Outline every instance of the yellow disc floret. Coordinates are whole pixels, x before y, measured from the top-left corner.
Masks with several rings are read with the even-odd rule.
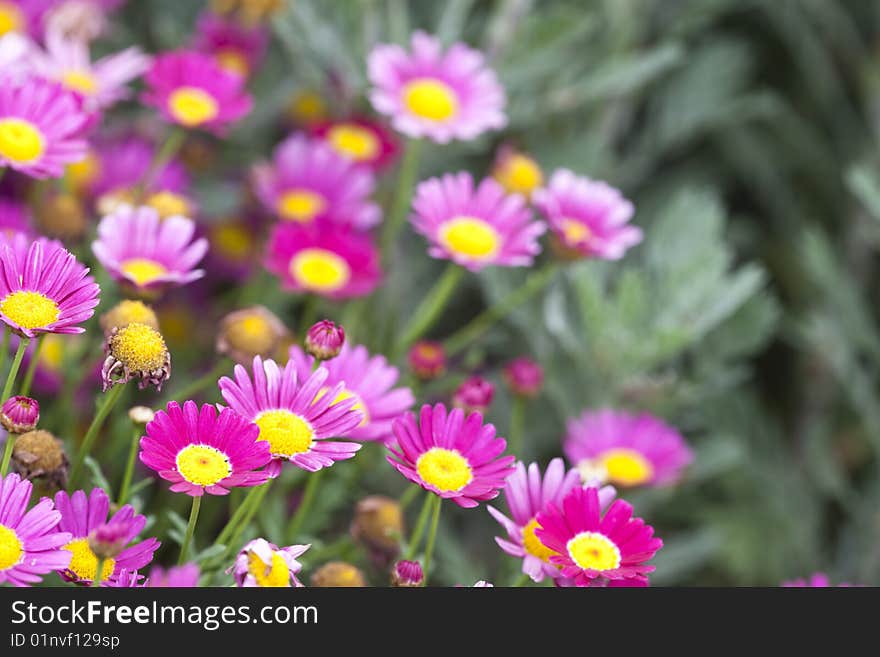
[[[236,223],[222,223],[211,227],[210,240],[215,250],[221,253],[228,258],[235,261],[246,261],[253,250],[253,240],[252,233],[243,225]]]
[[[223,480],[231,474],[232,468],[228,456],[218,449],[207,445],[193,444],[183,448],[176,456],[176,466],[179,473],[190,483],[199,486],[212,486]]]
[[[489,259],[497,253],[501,243],[501,239],[494,227],[482,219],[472,217],[460,216],[452,219],[441,225],[439,232],[440,241],[451,251],[475,260]]]
[[[45,151],[45,138],[38,128],[30,122],[19,118],[0,119],[0,156],[13,162],[25,164],[38,160]]]
[[[72,553],[72,557],[68,569],[73,573],[81,580],[86,581],[94,581],[97,573],[98,559],[89,546],[87,538],[79,538],[65,545],[64,549]],[[113,573],[115,569],[115,560],[111,558],[107,558],[104,562],[101,575],[102,582],[109,578]]]
[[[524,526],[522,531],[523,541],[523,546],[528,553],[539,558],[545,563],[549,563],[550,557],[558,553],[545,546],[535,534],[535,530],[541,527],[534,517]]]
[[[570,556],[580,568],[599,571],[613,570],[619,567],[621,560],[620,550],[612,541],[601,533],[585,531],[578,534],[569,540],[566,547]]]
[[[117,330],[115,334],[111,336],[109,345],[110,353],[120,362],[132,372],[149,372],[159,370],[166,366],[168,359],[167,347],[162,336],[156,329],[141,323],[132,323]]]
[[[248,75],[250,68],[247,57],[240,50],[233,48],[227,48],[216,51],[215,60],[222,69],[237,76],[244,77]]]
[[[290,587],[290,571],[288,566],[281,555],[276,552],[272,554],[271,564],[267,564],[259,557],[255,551],[251,551],[248,556],[248,571],[254,578],[258,586],[263,587]]]
[[[517,153],[505,158],[496,169],[493,176],[508,192],[519,193],[529,196],[533,190],[543,185],[543,174],[537,163],[531,158],[525,155]]]
[[[25,24],[25,19],[21,9],[18,8],[15,3],[4,0],[0,0],[0,37],[10,32],[16,32],[23,31]]]
[[[90,97],[98,90],[98,85],[94,76],[87,71],[79,70],[71,70],[62,75],[61,82],[66,88]]]
[[[162,220],[172,216],[179,216],[190,217],[192,214],[192,206],[187,198],[181,195],[165,190],[150,195],[146,200],[146,204],[156,210]]]
[[[289,270],[291,275],[299,285],[306,289],[316,292],[335,292],[347,284],[351,275],[351,271],[347,262],[337,254],[327,250],[318,248],[308,248],[300,251],[290,260]]]
[[[138,286],[144,286],[155,281],[167,273],[167,269],[161,264],[151,259],[138,257],[128,259],[121,264],[121,270]]]
[[[0,525],[0,572],[8,569],[18,564],[22,559],[24,555],[23,545],[21,541],[13,530],[1,524]]]
[[[434,446],[419,457],[416,464],[416,469],[422,480],[442,491],[459,491],[468,485],[473,480],[473,474],[469,463],[458,451]]]
[[[272,456],[285,458],[300,453],[307,452],[311,447],[315,437],[315,432],[310,423],[300,416],[288,410],[268,410],[261,414],[254,420],[260,429],[259,438],[268,442]]]
[[[104,331],[109,331],[115,327],[123,327],[133,323],[137,323],[144,324],[158,330],[159,326],[158,319],[154,310],[148,305],[138,300],[123,300],[101,316],[100,320],[101,326]]]
[[[380,148],[380,141],[373,132],[363,127],[349,123],[342,123],[334,126],[327,131],[327,140],[334,149],[345,156],[356,161],[368,161],[373,159],[378,155]]]
[[[326,206],[326,200],[320,194],[304,189],[295,189],[283,193],[277,203],[277,210],[282,219],[299,223],[307,223],[313,220]]]
[[[219,107],[215,98],[201,88],[195,87],[181,87],[171,93],[168,100],[168,108],[173,117],[181,124],[188,127],[195,127],[211,121],[219,115]]]
[[[348,399],[354,399],[355,403],[350,409],[359,412],[364,416],[359,426],[364,426],[369,423],[369,415],[368,410],[358,394],[344,388],[336,395],[332,403],[334,405]],[[325,387],[321,389],[315,397],[315,403],[327,393],[329,389]]]
[[[623,486],[634,486],[643,484],[649,481],[653,475],[653,467],[650,461],[641,453],[635,450],[626,448],[616,448],[604,452],[598,459],[604,468],[609,482]]]
[[[454,116],[458,111],[458,99],[455,93],[446,83],[434,78],[417,78],[406,84],[403,89],[403,100],[406,107],[414,114],[422,118],[434,121],[444,121]]]
[[[588,226],[581,222],[573,219],[563,219],[560,223],[565,242],[570,245],[575,245],[588,242],[592,236],[592,233]]]
[[[60,310],[57,303],[43,294],[38,292],[21,290],[14,292],[6,296],[0,303],[0,311],[13,322],[19,326],[26,329],[45,328],[57,321],[60,315]]]

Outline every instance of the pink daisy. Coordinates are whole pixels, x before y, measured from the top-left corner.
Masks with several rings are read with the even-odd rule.
[[[252,98],[245,89],[243,79],[222,69],[213,58],[202,53],[187,51],[174,51],[157,56],[145,78],[148,88],[143,97],[144,102],[159,109],[166,121],[188,128],[201,128],[221,135],[229,126],[249,113],[253,103]]]
[[[329,121],[320,121],[311,127],[311,132],[323,140],[341,156],[377,171],[385,169],[396,161],[399,150],[398,138],[383,123],[367,117],[353,116],[345,119]]]
[[[276,147],[271,165],[263,164],[254,169],[255,193],[266,208],[283,221],[301,224],[312,224],[323,221],[363,230],[377,224],[381,218],[380,208],[368,199],[375,189],[375,179],[371,172],[339,154],[324,141],[296,133]]]
[[[114,278],[142,291],[174,285],[184,285],[204,276],[204,270],[194,268],[208,251],[208,241],[204,238],[193,239],[197,225],[189,218],[174,215],[161,221],[157,211],[149,207],[123,205],[102,219],[97,228],[98,239],[92,243],[92,250],[98,260]]]
[[[489,130],[503,128],[507,121],[504,111],[506,97],[494,71],[486,66],[483,54],[459,42],[444,51],[439,40],[418,30],[411,37],[411,53],[398,45],[380,44],[368,56],[368,75],[373,88],[370,94],[371,103],[378,113],[390,116],[393,128],[413,138],[427,137],[436,142],[447,143],[453,139],[470,140]]]
[[[129,192],[144,182],[156,154],[156,148],[152,143],[138,136],[128,135],[107,142],[99,143],[90,156],[87,188],[94,198],[121,192]],[[166,191],[182,195],[189,186],[189,179],[185,169],[178,159],[173,158],[155,174],[147,190],[151,192]]]
[[[35,178],[59,177],[63,174],[65,165],[78,161],[86,155],[87,145],[83,134],[91,119],[83,109],[78,98],[56,83],[38,78],[28,77],[22,80],[4,79],[0,84],[0,167],[9,167]]]
[[[172,482],[171,490],[197,497],[205,494],[226,495],[231,487],[251,487],[265,483],[269,477],[268,471],[258,469],[268,464],[271,458],[268,447],[263,441],[258,440],[259,430],[257,426],[231,409],[219,411],[212,404],[204,404],[200,409],[194,401],[188,399],[181,408],[177,402],[169,402],[165,411],[160,410],[146,427],[146,434],[140,441],[140,460],[166,480]]]
[[[70,534],[57,529],[62,516],[55,508],[51,500],[44,498],[28,511],[27,507],[32,491],[32,483],[21,479],[18,474],[10,474],[0,481],[0,584],[9,583],[19,587],[27,586],[40,582],[42,575],[67,568],[71,558],[71,554],[62,548],[71,538]]]
[[[206,10],[199,16],[196,29],[194,48],[199,51],[213,56],[220,68],[229,73],[245,78],[258,68],[265,54],[269,39],[267,31],[261,26],[249,27]]]
[[[431,244],[428,252],[433,258],[449,259],[475,272],[489,265],[514,266],[529,266],[541,249],[538,239],[546,230],[543,222],[533,220],[531,212],[522,196],[507,194],[498,182],[492,179],[484,179],[475,190],[474,181],[469,173],[461,172],[427,180],[418,185],[413,203],[414,214],[411,218],[415,230],[425,236]]]
[[[10,243],[0,243],[0,319],[19,334],[31,338],[42,333],[81,333],[85,330],[79,325],[91,317],[98,302],[99,287],[88,274],[88,269],[80,264],[72,254],[53,241],[39,239],[30,244],[25,253],[21,247],[21,238]]]
[[[564,449],[569,462],[580,470],[585,483],[596,480],[623,487],[644,485],[661,486],[675,483],[680,479],[682,472],[693,460],[692,452],[679,432],[661,420],[647,413],[635,415],[622,411],[605,409],[597,411],[586,411],[579,417],[568,421]]]
[[[233,573],[237,586],[242,587],[299,587],[303,586],[296,576],[303,567],[297,559],[309,549],[310,545],[293,545],[282,548],[261,538],[248,542],[238,554],[234,566],[226,571]]]
[[[154,554],[161,543],[153,537],[129,546],[146,525],[146,517],[135,513],[131,505],[125,504],[107,520],[111,502],[103,489],[94,488],[88,496],[81,489],[70,494],[60,490],[55,496],[55,506],[61,514],[60,530],[69,533],[71,539],[62,547],[72,555],[68,566],[60,573],[65,580],[86,584],[93,582],[97,572],[98,558],[89,546],[89,535],[102,524],[126,526],[122,543],[128,546],[114,558],[105,560],[101,581],[116,580],[126,571],[135,571],[151,562]]]
[[[234,381],[227,377],[220,378],[219,385],[222,396],[232,409],[258,426],[259,441],[269,449],[273,460],[267,469],[273,477],[280,473],[283,462],[288,461],[305,470],[312,472],[331,466],[337,461],[352,458],[362,445],[357,443],[328,440],[334,437],[345,436],[361,422],[364,414],[353,409],[356,400],[349,398],[337,402],[344,388],[342,381],[328,387],[328,371],[322,366],[306,377],[298,377],[295,363],[289,362],[282,370],[275,361],[255,356],[253,360],[253,380],[242,364],[234,367]]]
[[[788,588],[828,588],[836,586],[831,584],[831,579],[824,573],[818,572],[813,574],[808,579],[799,579],[783,582],[780,586]],[[840,583],[835,587],[850,587],[853,585],[846,583]]]
[[[171,567],[166,570],[160,566],[154,566],[151,570],[147,579],[146,586],[153,588],[193,588],[198,587],[200,575],[200,569],[198,565],[194,563],[188,563],[180,566]]]
[[[323,363],[329,374],[326,383],[327,388],[343,382],[344,386],[337,397],[337,401],[350,398],[356,400],[353,409],[363,413],[363,419],[357,427],[349,431],[347,436],[356,440],[388,440],[392,438],[391,424],[396,417],[410,409],[416,400],[408,387],[394,387],[399,378],[399,370],[389,364],[383,355],[371,356],[366,347],[359,345],[352,347],[345,343],[337,356]],[[314,358],[306,354],[297,344],[289,349],[290,359],[295,363],[300,380],[307,378],[313,367]]]
[[[512,518],[508,518],[494,507],[487,507],[488,511],[507,531],[508,538],[495,537],[496,542],[505,553],[523,559],[522,572],[530,576],[533,581],[540,582],[546,576],[556,578],[560,570],[549,562],[553,552],[544,546],[535,536],[535,531],[539,526],[536,519],[538,513],[548,509],[550,505],[558,505],[568,492],[580,484],[579,474],[573,469],[566,472],[562,458],[555,458],[550,463],[542,479],[541,472],[537,463],[530,464],[527,470],[524,463],[518,462],[515,470],[507,479],[504,495]],[[600,490],[600,499],[603,508],[607,506],[616,494],[611,486]]]
[[[551,505],[547,510],[537,513],[535,536],[551,552],[550,563],[560,567],[560,577],[572,579],[575,586],[593,586],[597,579],[616,580],[636,579],[636,583],[642,583],[646,575],[654,570],[653,566],[645,565],[663,545],[662,540],[653,537],[653,528],[639,518],[633,518],[631,505],[620,499],[614,501],[603,514],[599,490],[594,487],[584,488],[574,486],[559,504]]]
[[[370,236],[335,227],[313,227],[282,223],[274,227],[269,239],[265,267],[280,278],[285,289],[316,294],[334,299],[342,299],[368,295],[378,286],[381,276],[378,250]]]
[[[30,213],[26,205],[9,199],[0,198],[0,239],[7,240],[11,238],[16,234],[29,235],[32,231],[30,227]]]
[[[477,506],[479,502],[494,499],[505,486],[505,479],[513,468],[514,456],[500,456],[507,446],[506,440],[497,436],[493,424],[484,425],[481,413],[472,413],[466,417],[462,409],[454,409],[448,413],[443,403],[432,406],[425,404],[421,409],[418,423],[413,413],[407,413],[394,420],[392,429],[397,442],[389,448],[391,455],[385,457],[404,477],[443,498],[449,498],[462,507],[469,508]]]
[[[582,256],[613,260],[621,259],[629,248],[641,242],[643,234],[640,228],[628,224],[634,213],[634,206],[616,189],[605,183],[578,176],[566,169],[559,169],[552,174],[548,186],[534,191],[532,195],[532,203],[548,221],[554,234],[564,249]]]

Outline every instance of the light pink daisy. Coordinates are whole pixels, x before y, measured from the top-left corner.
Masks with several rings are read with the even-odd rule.
[[[422,406],[418,422],[413,413],[407,413],[394,420],[392,427],[397,442],[389,448],[388,462],[406,478],[442,498],[451,499],[462,508],[476,507],[480,502],[495,498],[504,487],[506,478],[513,468],[514,455],[500,456],[507,446],[506,440],[496,436],[494,424],[484,424],[481,413],[472,413],[466,417],[462,409],[453,409],[449,414],[443,404]]]
[[[222,69],[212,56],[192,51],[174,51],[157,56],[145,78],[148,90],[143,97],[143,102],[159,109],[163,117],[169,122],[188,128],[199,128],[222,135],[231,124],[239,120],[249,113],[253,104],[252,98],[245,89],[243,79]]]
[[[331,223],[363,230],[375,225],[382,219],[379,207],[369,200],[375,189],[375,179],[371,172],[339,154],[324,141],[296,133],[277,146],[271,164],[258,165],[254,170],[254,185],[257,196],[268,210],[283,221],[300,224]]]
[[[326,389],[341,382],[345,386],[339,393],[337,401],[350,398],[356,400],[353,409],[363,413],[363,419],[359,425],[347,433],[348,437],[358,440],[388,440],[392,439],[391,424],[394,419],[411,408],[416,400],[408,387],[394,387],[399,378],[399,370],[389,364],[383,355],[371,356],[366,347],[362,345],[351,346],[347,343],[342,346],[338,355],[322,364],[328,371]],[[314,358],[306,354],[297,344],[289,349],[290,359],[295,363],[299,377],[304,380],[313,369]]]
[[[341,299],[364,296],[372,292],[379,285],[381,274],[378,251],[371,236],[332,226],[312,227],[282,222],[274,227],[269,239],[265,264],[268,270],[279,277],[285,289],[316,294],[334,299]]]
[[[336,461],[352,458],[361,447],[359,443],[345,442],[330,439],[347,435],[363,420],[363,414],[353,409],[355,401],[352,397],[337,401],[345,386],[341,381],[331,387],[327,385],[328,371],[322,366],[306,377],[298,377],[295,363],[289,361],[282,370],[275,361],[256,356],[253,360],[252,377],[241,364],[234,367],[234,381],[227,377],[220,378],[219,385],[222,396],[232,409],[258,426],[260,444],[268,445],[273,459],[267,470],[274,476],[278,475],[284,462],[289,461],[298,467],[311,472],[333,465]]]
[[[543,222],[533,220],[531,212],[522,196],[517,194],[509,195],[498,182],[492,179],[484,179],[475,190],[473,179],[469,173],[461,172],[427,180],[418,185],[413,203],[414,214],[410,217],[415,229],[430,241],[429,253],[432,257],[451,260],[475,272],[489,265],[514,266],[529,266],[541,249],[538,239],[547,229]]]
[[[22,479],[16,474],[10,474],[0,480],[0,584],[9,583],[20,588],[40,582],[44,574],[67,568],[72,554],[61,548],[71,540],[71,534],[59,530],[58,526],[61,519],[61,513],[55,509],[51,499],[43,498],[28,511],[27,507],[32,491],[32,483]]]
[[[446,143],[453,139],[470,140],[489,130],[504,128],[507,121],[504,111],[506,100],[505,93],[493,70],[486,66],[484,55],[459,42],[444,51],[438,39],[418,30],[412,35],[410,53],[399,45],[381,44],[373,49],[368,58],[368,72],[373,88],[370,94],[371,104],[380,113],[389,116],[395,129],[413,138],[427,137],[435,142]]]
[[[57,83],[33,77],[27,77],[20,80],[8,78],[0,81],[0,168],[9,167],[35,178],[61,177],[66,165],[81,160],[86,154],[88,145],[83,136],[91,118],[83,109],[80,100]]]
[[[548,186],[535,190],[532,195],[532,203],[549,222],[554,235],[565,250],[581,256],[613,260],[621,259],[629,248],[641,242],[643,235],[641,229],[628,223],[634,214],[634,206],[619,191],[606,183],[575,175],[571,170],[559,169],[552,174]]]
[[[310,545],[293,545],[282,548],[261,538],[248,542],[239,553],[233,566],[226,573],[233,573],[237,586],[242,587],[299,587],[303,586],[296,576],[303,567],[297,559],[310,548]]]
[[[258,439],[258,427],[231,409],[224,409],[218,413],[216,407],[206,403],[200,409],[194,401],[188,399],[182,407],[176,402],[169,402],[165,410],[160,410],[146,427],[146,434],[140,441],[140,460],[148,467],[156,471],[160,477],[172,483],[171,491],[185,493],[193,497],[199,497],[205,494],[227,495],[231,487],[251,487],[266,483],[270,473],[260,469],[267,465],[271,459],[267,444]]]
[[[679,481],[683,471],[693,460],[693,453],[679,432],[661,420],[647,413],[636,415],[623,411],[604,409],[596,411],[586,411],[577,418],[568,421],[564,451],[570,463],[579,469],[586,484],[592,481],[607,482],[620,487],[646,486],[665,486]]]
[[[98,260],[114,278],[142,291],[174,285],[184,285],[204,276],[204,270],[194,268],[209,249],[206,237],[193,240],[196,230],[195,222],[183,216],[174,216],[161,220],[157,211],[150,207],[122,205],[113,212],[102,219],[97,228],[98,239],[92,243],[92,250]]]

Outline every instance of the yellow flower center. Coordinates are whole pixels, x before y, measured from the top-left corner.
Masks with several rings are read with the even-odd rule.
[[[488,223],[480,218],[462,216],[453,218],[440,226],[439,233],[440,240],[449,250],[476,260],[481,260],[489,258],[496,254],[499,249],[501,240],[497,231]]]
[[[172,216],[179,216],[190,217],[192,213],[192,208],[190,202],[184,196],[176,194],[165,190],[149,195],[146,204],[156,210],[162,220]]]
[[[416,464],[417,471],[422,480],[434,486],[441,491],[459,491],[468,485],[473,479],[472,470],[468,462],[458,451],[434,446],[419,457]]]
[[[419,117],[435,121],[444,121],[454,116],[458,110],[458,99],[455,93],[448,85],[441,81],[433,78],[417,78],[406,84],[403,89],[403,99],[407,108]]]
[[[532,191],[543,183],[543,175],[541,169],[533,159],[521,154],[515,154],[506,159],[495,173],[495,178],[508,192],[521,193],[528,196]]]
[[[551,556],[558,553],[546,547],[536,536],[535,530],[540,527],[535,517],[522,529],[523,542],[523,546],[528,553],[539,558],[545,563],[549,563]]]
[[[40,351],[39,362],[40,365],[52,371],[60,371],[62,367],[64,359],[64,340],[59,335],[53,334],[44,334],[42,346]]]
[[[563,219],[561,223],[561,227],[565,242],[571,245],[581,244],[589,241],[592,236],[592,233],[588,226],[581,222],[573,219]]]
[[[308,248],[297,253],[291,260],[289,267],[290,274],[302,287],[315,292],[333,292],[345,286],[349,281],[351,274],[350,266],[342,257],[328,250],[317,248]]]
[[[259,587],[290,587],[290,571],[288,566],[280,554],[273,552],[271,566],[263,561],[253,550],[248,556],[248,571],[255,579]]]
[[[321,195],[306,189],[296,189],[283,193],[277,203],[277,211],[282,219],[299,223],[307,223],[313,220],[326,206],[326,200]]]
[[[24,17],[20,9],[12,2],[4,1],[0,1],[0,36],[10,32],[22,31],[25,22]]]
[[[621,486],[634,486],[646,483],[653,475],[653,466],[641,453],[635,450],[626,448],[616,448],[607,451],[600,455],[599,460],[606,472],[608,481]]]
[[[0,155],[8,160],[19,163],[27,163],[35,161],[45,152],[45,140],[39,129],[31,122],[17,118],[0,119]]]
[[[210,446],[199,444],[185,446],[176,456],[176,466],[178,471],[188,482],[200,486],[211,486],[223,480],[231,474],[232,468],[228,456],[220,450]]]
[[[69,89],[87,96],[93,95],[98,89],[97,81],[93,75],[86,71],[78,70],[69,70],[63,76],[61,81],[64,86]]]
[[[266,355],[274,347],[276,340],[276,334],[271,324],[260,315],[255,314],[239,318],[227,327],[226,336],[231,346],[249,353]]]
[[[167,273],[167,269],[159,263],[153,260],[145,258],[132,258],[123,262],[121,266],[122,271],[132,279],[137,286],[145,286]]]
[[[169,110],[173,117],[181,124],[188,127],[195,127],[210,121],[217,117],[219,113],[219,107],[217,101],[205,91],[196,87],[181,87],[172,92],[169,97],[168,104]]]
[[[26,329],[45,328],[57,321],[60,315],[60,310],[57,303],[41,293],[32,291],[16,291],[6,296],[0,304],[0,311],[13,322],[19,326]]]
[[[307,123],[311,123],[325,116],[327,108],[322,96],[318,92],[311,90],[306,90],[295,93],[291,98],[288,112],[294,120],[298,120]]]
[[[287,410],[270,410],[260,414],[255,420],[260,430],[259,439],[267,441],[270,446],[270,451],[273,456],[286,458],[296,454],[307,452],[311,448],[315,435],[314,429],[305,419]]]
[[[354,399],[355,403],[350,410],[358,411],[363,414],[363,419],[358,426],[366,426],[369,422],[369,413],[361,398],[355,393],[345,388],[337,394],[332,403],[335,405],[342,401],[349,399]],[[318,392],[313,403],[316,402],[327,393],[329,389],[325,387]]]
[[[372,131],[355,124],[343,123],[331,127],[327,134],[327,140],[336,151],[356,161],[368,161],[373,159],[379,154],[381,143]]]
[[[216,224],[211,230],[211,242],[215,249],[221,252],[231,260],[240,261],[246,260],[250,256],[252,249],[252,235],[243,225],[232,223]]]
[[[24,555],[23,545],[21,541],[13,530],[1,524],[0,525],[0,572],[8,569],[18,564],[22,559]]]
[[[110,341],[110,353],[132,371],[139,372],[146,372],[158,370],[164,367],[167,359],[167,349],[164,339],[158,331],[147,325],[138,323],[131,323],[117,331]]]
[[[76,190],[82,190],[88,186],[96,179],[99,172],[100,165],[97,157],[90,151],[81,161],[70,164],[66,170],[67,178]]]
[[[220,68],[228,72],[241,77],[246,77],[249,73],[250,67],[247,59],[241,51],[233,48],[220,49],[215,55],[215,59]]]
[[[619,567],[621,559],[620,550],[612,541],[602,534],[595,532],[586,531],[578,534],[567,542],[566,546],[570,556],[580,568],[600,571],[612,570]]]
[[[80,580],[89,581],[94,581],[97,573],[98,558],[91,549],[88,544],[88,538],[79,538],[65,545],[63,549],[73,553],[68,569],[76,575]],[[102,582],[111,577],[115,569],[115,560],[111,558],[105,559],[100,581]]]

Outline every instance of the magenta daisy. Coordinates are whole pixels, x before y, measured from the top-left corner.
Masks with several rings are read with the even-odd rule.
[[[91,118],[83,109],[79,100],[57,83],[37,78],[28,77],[22,80],[4,79],[0,87],[0,168],[9,167],[35,178],[59,177],[63,174],[65,165],[78,161],[86,155],[87,143],[83,134]]]
[[[87,107],[94,110],[105,109],[129,96],[130,91],[126,85],[143,74],[150,67],[150,58],[134,47],[104,57],[92,63],[88,44],[84,41],[68,38],[58,32],[48,32],[45,41],[46,52],[34,49],[31,60],[34,72],[42,77],[57,81],[70,91],[83,97]]]
[[[381,218],[380,207],[368,200],[375,188],[375,179],[371,172],[340,155],[324,141],[296,133],[276,147],[271,165],[265,164],[255,167],[253,176],[256,194],[266,208],[283,221],[300,224],[311,224],[324,220],[328,222],[362,230],[377,224]]]
[[[280,473],[283,462],[288,461],[305,470],[312,472],[331,466],[337,461],[352,458],[362,445],[357,443],[328,440],[334,437],[346,436],[363,420],[363,414],[353,408],[356,401],[352,398],[339,398],[345,386],[341,382],[328,386],[328,370],[322,366],[305,378],[298,376],[295,363],[289,362],[282,370],[274,360],[253,359],[253,380],[242,364],[234,367],[234,381],[227,377],[220,378],[219,385],[222,396],[232,409],[258,426],[260,443],[269,449],[273,460],[267,469],[273,477]]]
[[[62,516],[55,508],[51,500],[44,498],[28,511],[27,507],[32,491],[32,483],[21,479],[18,474],[10,474],[0,480],[0,584],[7,583],[22,587],[40,582],[44,574],[67,568],[71,558],[71,554],[61,548],[70,541],[70,534],[57,529]]]
[[[226,571],[233,573],[237,586],[242,587],[303,587],[302,583],[295,577],[303,567],[297,559],[310,548],[310,545],[293,545],[282,548],[261,538],[248,542],[238,554],[234,566]]]
[[[446,143],[453,139],[470,140],[489,130],[504,128],[507,121],[504,111],[506,97],[494,71],[486,66],[483,54],[459,42],[444,51],[439,39],[417,30],[411,37],[411,53],[398,45],[380,44],[373,49],[368,58],[368,72],[373,88],[370,94],[371,104],[380,113],[389,116],[395,129],[413,138],[427,137],[435,142]]]
[[[473,179],[469,173],[461,172],[427,180],[418,185],[413,203],[414,215],[410,218],[415,229],[430,241],[429,253],[433,258],[450,259],[474,272],[490,265],[513,266],[529,266],[541,249],[538,239],[546,230],[544,223],[533,219],[523,197],[517,194],[508,195],[497,181],[485,178],[475,190]]]
[[[692,452],[679,432],[661,420],[646,413],[635,415],[622,411],[604,409],[596,411],[586,411],[578,418],[569,420],[564,445],[564,451],[569,461],[580,470],[585,483],[596,480],[624,487],[645,485],[661,486],[675,483],[681,478],[682,472],[693,460]]]
[[[339,299],[364,296],[372,292],[379,284],[381,277],[379,254],[372,239],[367,235],[329,226],[318,228],[286,223],[275,225],[270,236],[265,264],[266,268],[280,278],[285,289],[316,294],[330,298]]]
[[[158,539],[152,538],[131,544],[146,525],[146,517],[135,513],[131,505],[125,504],[108,519],[110,501],[104,489],[94,488],[88,496],[81,489],[70,494],[60,490],[55,496],[55,506],[61,514],[60,530],[69,533],[71,539],[62,547],[72,555],[68,566],[60,573],[65,580],[89,585],[97,575],[98,558],[89,545],[89,535],[101,525],[121,525],[126,527],[122,541],[125,546],[116,557],[106,559],[102,572],[101,581],[117,580],[124,571],[136,571],[152,561],[153,555],[160,545]]]
[[[144,102],[159,109],[166,121],[188,128],[201,128],[221,135],[229,126],[249,113],[254,102],[245,89],[243,79],[222,69],[212,56],[190,51],[174,51],[157,56],[145,78],[148,90],[143,97]]]
[[[200,570],[198,565],[194,563],[189,563],[179,566],[171,567],[166,570],[160,566],[154,566],[151,570],[147,579],[146,586],[153,588],[194,588],[199,586]]]
[[[606,183],[578,176],[565,168],[552,173],[548,186],[534,191],[532,195],[532,203],[549,222],[554,235],[565,250],[584,256],[610,260],[620,259],[629,248],[641,242],[643,234],[640,228],[628,224],[634,213],[634,206],[619,191]]]
[[[85,330],[79,325],[91,317],[98,302],[99,287],[88,274],[88,269],[80,264],[74,256],[55,242],[40,239],[30,244],[26,252],[22,253],[8,243],[0,244],[0,319],[20,335],[31,338],[42,333],[81,333]]]
[[[248,487],[260,485],[270,477],[266,470],[258,470],[267,465],[271,458],[267,444],[258,439],[259,430],[257,426],[231,409],[224,409],[218,413],[216,407],[206,403],[200,409],[194,401],[188,400],[182,407],[176,402],[170,402],[164,411],[160,410],[146,427],[146,434],[140,441],[140,460],[148,467],[158,472],[160,477],[172,483],[171,491],[185,493],[193,497],[199,497],[205,494],[226,495],[231,487]]]
[[[236,21],[228,19],[208,11],[202,13],[198,19],[194,46],[196,50],[213,56],[220,68],[229,73],[245,78],[258,67],[265,54],[269,38],[267,31],[259,26],[246,26]]]
[[[385,169],[395,161],[399,151],[399,145],[397,139],[384,123],[365,117],[354,116],[346,119],[330,121],[322,121],[311,126],[311,132],[323,140],[341,156],[377,171]]]
[[[114,278],[142,291],[189,283],[202,277],[205,270],[194,269],[208,250],[208,242],[206,238],[193,239],[196,231],[196,222],[182,216],[174,216],[161,220],[157,211],[149,207],[123,205],[102,219],[97,228],[98,239],[92,243],[92,250],[98,260]]]
[[[407,413],[394,420],[392,428],[397,443],[389,448],[391,455],[385,457],[404,477],[443,498],[449,498],[462,507],[468,508],[477,506],[479,502],[494,499],[505,485],[505,479],[513,468],[514,456],[500,456],[507,446],[506,440],[496,436],[494,424],[484,424],[481,413],[472,413],[466,417],[462,409],[454,409],[448,413],[444,404],[426,405],[421,408],[418,423],[413,413]]]
[[[488,511],[507,530],[508,538],[495,537],[496,542],[505,553],[523,559],[522,572],[530,576],[533,581],[540,582],[546,576],[557,577],[560,569],[550,563],[550,558],[554,553],[543,545],[534,534],[539,526],[536,519],[537,514],[553,505],[558,505],[569,491],[580,485],[579,475],[575,469],[567,471],[561,458],[555,458],[549,464],[543,478],[538,463],[529,464],[528,470],[523,462],[517,462],[515,471],[508,478],[504,493],[511,519],[493,507],[487,507]],[[615,496],[615,490],[609,486],[599,491],[602,508],[606,507]]]
[[[560,503],[538,513],[536,520],[538,525],[534,532],[538,540],[550,553],[550,563],[560,567],[560,577],[572,579],[575,586],[589,586],[604,580],[636,580],[639,584],[655,568],[646,564],[663,545],[662,540],[653,537],[653,528],[639,518],[633,518],[631,505],[620,499],[614,501],[603,514],[599,489],[594,487],[582,488],[576,486],[567,493]]]
[[[337,356],[323,364],[329,373],[324,390],[339,383],[345,385],[334,400],[355,399],[354,409],[364,414],[361,423],[347,433],[348,437],[358,440],[388,440],[392,438],[391,425],[394,419],[411,408],[416,400],[408,387],[395,387],[399,378],[399,370],[389,364],[383,355],[371,356],[366,347],[359,345],[352,347],[346,343]],[[299,377],[304,380],[312,370],[314,359],[306,354],[298,345],[290,348],[290,359],[295,363]]]

